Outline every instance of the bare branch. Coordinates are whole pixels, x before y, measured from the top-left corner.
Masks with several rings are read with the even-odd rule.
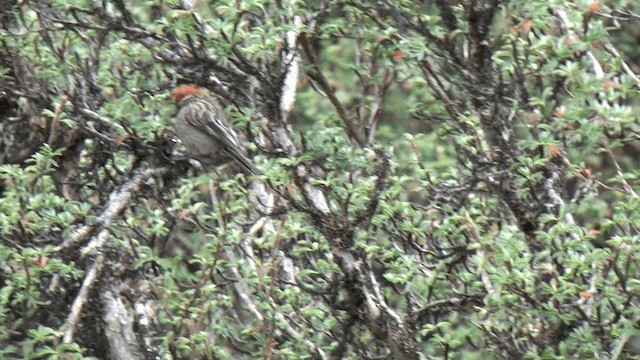
[[[293,108],[296,96],[298,79],[300,70],[300,63],[301,61],[297,43],[298,34],[293,29],[285,34],[285,48],[283,54],[282,63],[286,73],[283,81],[280,107],[280,111],[283,123],[287,123],[286,119]],[[293,18],[292,24],[298,29],[302,23],[302,20],[300,16],[296,15]],[[293,9],[296,3],[296,0],[291,0],[290,5]]]
[[[92,288],[97,281],[102,271],[105,259],[104,254],[99,254],[87,272],[84,279],[77,296],[73,302],[65,323],[69,327],[64,333],[62,341],[65,343],[69,343],[73,342],[74,333],[77,326],[81,319],[82,309],[89,299],[89,295]]]
[[[124,300],[113,291],[113,285],[110,289],[107,285],[102,290],[100,296],[104,313],[103,317],[106,327],[105,332],[110,345],[111,353],[114,359],[118,360],[133,359],[140,359],[144,357],[134,329],[134,320],[125,306]]]

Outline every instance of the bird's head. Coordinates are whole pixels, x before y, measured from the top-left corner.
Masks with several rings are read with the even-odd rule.
[[[202,95],[207,93],[201,88],[189,85],[185,85],[187,86],[182,86],[176,89],[172,94],[172,98],[175,103],[179,104],[182,99],[195,95]]]

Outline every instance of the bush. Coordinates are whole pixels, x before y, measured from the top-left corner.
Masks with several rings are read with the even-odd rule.
[[[633,358],[638,356],[639,226],[636,160],[638,156],[638,68],[620,49],[633,49],[631,21],[639,19],[631,2],[493,1],[215,1],[53,1],[45,2],[5,2],[0,55],[0,280],[0,353],[2,358],[247,358],[288,359],[435,358],[490,359]],[[218,99],[263,175],[244,177],[231,165],[203,169],[173,137],[171,90],[183,83],[207,88]]]

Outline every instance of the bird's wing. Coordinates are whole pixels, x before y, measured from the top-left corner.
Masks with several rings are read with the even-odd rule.
[[[221,151],[228,157],[234,160],[250,173],[257,175],[262,173],[256,168],[248,157],[246,150],[240,141],[237,134],[225,119],[221,109],[213,107],[208,111],[203,111],[197,112],[198,116],[194,119],[197,123],[195,128],[206,129],[207,134],[221,143]]]

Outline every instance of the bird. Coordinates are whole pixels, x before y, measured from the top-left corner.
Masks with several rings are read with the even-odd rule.
[[[193,158],[208,166],[217,166],[231,162],[235,162],[246,175],[260,175],[261,173],[249,158],[245,147],[227,120],[220,104],[205,88],[189,85],[178,87],[172,94],[172,98],[176,105],[177,111],[175,126],[175,133]]]

